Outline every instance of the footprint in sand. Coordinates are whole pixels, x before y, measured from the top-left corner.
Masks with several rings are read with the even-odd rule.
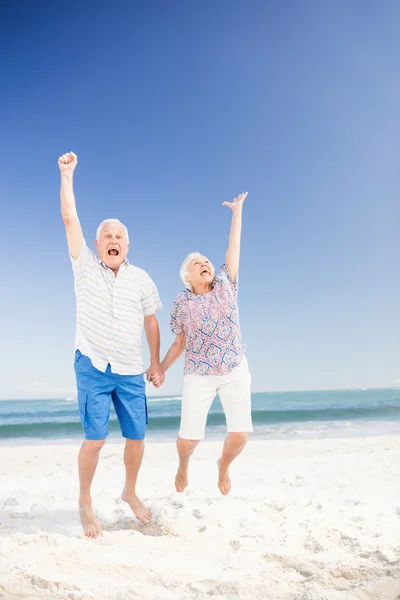
[[[324,551],[324,548],[312,535],[308,536],[303,545],[304,548],[310,552],[316,554],[320,553]]]
[[[218,581],[214,579],[207,579],[189,584],[189,586],[193,591],[198,592],[209,594],[218,584]]]
[[[3,505],[4,507],[9,506],[18,506],[20,502],[19,502],[18,498],[14,497],[8,497],[3,501]]]
[[[194,509],[192,512],[193,517],[197,518],[195,519],[200,519],[204,518],[204,516],[200,511],[199,509]]]

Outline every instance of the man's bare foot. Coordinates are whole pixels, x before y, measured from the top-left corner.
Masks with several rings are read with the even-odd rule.
[[[91,504],[84,504],[79,506],[80,517],[84,532],[85,536],[92,538],[95,538],[101,534],[101,526],[94,513]]]
[[[134,513],[135,517],[143,523],[146,524],[150,523],[152,516],[151,510],[142,503],[135,494],[125,492],[121,495],[122,500],[128,504]]]
[[[223,495],[227,495],[229,492],[231,488],[231,482],[228,469],[224,470],[222,470],[220,466],[221,460],[220,458],[217,462],[219,472],[218,485],[218,486],[220,490]]]
[[[179,464],[177,472],[175,479],[175,485],[176,491],[180,493],[184,491],[188,484],[188,468],[183,466]]]

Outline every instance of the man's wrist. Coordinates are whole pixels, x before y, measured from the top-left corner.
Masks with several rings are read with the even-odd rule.
[[[72,182],[73,180],[73,172],[61,172],[61,181]]]

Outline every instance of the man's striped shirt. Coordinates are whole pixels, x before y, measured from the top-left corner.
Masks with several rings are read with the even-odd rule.
[[[104,373],[109,363],[113,372],[122,375],[137,375],[144,371],[141,342],[144,322],[144,317],[153,315],[162,308],[157,289],[153,281],[145,271],[131,264],[126,260],[119,268],[117,276],[85,245],[76,259],[71,258],[73,268],[77,310],[75,348],[90,358],[94,366]]]

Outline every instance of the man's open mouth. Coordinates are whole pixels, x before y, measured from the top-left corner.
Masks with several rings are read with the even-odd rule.
[[[119,254],[119,250],[115,249],[111,249],[108,251],[108,255],[113,256],[118,256]]]

